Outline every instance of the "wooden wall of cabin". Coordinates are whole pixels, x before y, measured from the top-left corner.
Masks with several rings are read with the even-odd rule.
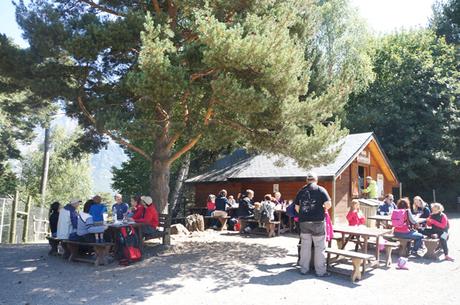
[[[333,223],[338,223],[343,224],[347,223],[346,218],[351,200],[351,165],[336,179],[336,189],[334,213],[335,222]],[[332,192],[330,192],[330,193],[332,197]]]
[[[378,174],[382,174],[384,177],[384,194],[391,193],[393,187],[397,187],[397,185],[393,185],[393,182],[389,180],[387,176],[385,176],[376,159],[374,155],[370,153],[370,164],[366,164],[358,162],[357,158],[353,161],[349,167],[350,173],[350,180],[351,178],[350,185],[351,189],[350,190],[350,198],[359,198],[358,183],[358,166],[365,167],[366,171],[366,175],[370,175],[374,179],[376,180]],[[366,181],[364,179],[365,187],[367,187]],[[364,149],[368,151],[368,146]]]
[[[247,189],[252,189],[255,193],[255,201],[262,201],[265,194],[273,194],[273,188],[274,184],[278,184],[283,200],[293,200],[298,192],[306,183],[305,181],[246,181],[242,182],[231,182],[209,183],[199,183],[195,184],[195,207],[202,207],[206,206],[206,201],[209,194],[213,194],[217,195],[221,189],[226,189],[229,195],[234,195],[236,200],[237,195]],[[330,195],[332,196],[332,181],[319,181],[318,184],[326,188]]]
[[[220,190],[227,189],[228,195],[232,195],[236,198],[239,192],[241,192],[241,183],[219,182],[215,183],[201,183],[195,184],[195,207],[206,207],[206,202],[209,194],[213,194],[217,196]]]

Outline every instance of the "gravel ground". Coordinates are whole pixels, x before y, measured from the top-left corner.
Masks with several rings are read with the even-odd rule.
[[[312,275],[301,275],[295,267],[297,236],[290,235],[273,238],[239,236],[231,232],[207,232],[186,237],[174,237],[172,249],[166,250],[157,244],[149,244],[143,261],[124,268],[113,262],[108,266],[95,267],[84,263],[69,263],[58,257],[47,257],[48,244],[0,245],[0,304],[58,305],[65,304],[157,304],[161,305],[204,304],[232,305],[239,303],[244,305],[259,304],[268,302],[276,304],[374,304],[418,304],[460,304],[460,268],[460,215],[451,214],[451,238],[449,242],[451,255],[458,260],[454,262],[409,259],[409,271],[398,270],[394,267],[375,269],[367,272],[363,280],[354,284],[345,276],[335,274],[327,278],[317,278]]]

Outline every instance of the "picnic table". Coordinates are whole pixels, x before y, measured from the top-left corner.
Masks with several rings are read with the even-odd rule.
[[[391,215],[373,215],[366,217],[370,220],[375,220],[376,222],[376,227],[379,228],[381,227],[385,229],[390,229],[392,228],[391,223]]]
[[[391,233],[392,231],[391,229],[371,228],[363,226],[349,226],[335,225],[333,228],[334,232],[342,234],[341,249],[344,249],[347,243],[352,237],[356,237],[359,244],[360,242],[360,236],[363,240],[361,246],[364,253],[367,254],[368,252],[368,244],[369,238],[374,237],[375,239],[375,256],[377,264],[377,268],[379,263],[380,253],[379,249],[380,243],[380,239],[383,235]]]

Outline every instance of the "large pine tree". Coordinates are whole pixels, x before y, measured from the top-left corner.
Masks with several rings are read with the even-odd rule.
[[[348,8],[345,0],[316,1],[284,0],[229,1],[225,0],[146,0],[32,0],[27,6],[21,1],[17,6],[17,19],[30,45],[28,51],[34,59],[33,79],[42,79],[34,93],[44,98],[63,101],[68,115],[78,118],[86,131],[80,146],[88,150],[97,150],[105,143],[108,136],[146,159],[150,165],[150,192],[162,211],[167,205],[171,164],[201,141],[212,148],[241,140],[249,148],[283,154],[294,158],[306,167],[328,161],[336,152],[325,149],[345,133],[333,116],[341,109],[350,92],[361,89],[372,75],[363,28]]]

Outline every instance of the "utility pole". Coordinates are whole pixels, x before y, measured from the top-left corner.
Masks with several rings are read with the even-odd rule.
[[[45,129],[44,150],[43,160],[42,173],[40,191],[41,196],[40,215],[40,219],[43,220],[44,218],[44,209],[46,197],[46,192],[48,177],[49,164],[50,154],[50,131],[49,124]]]

